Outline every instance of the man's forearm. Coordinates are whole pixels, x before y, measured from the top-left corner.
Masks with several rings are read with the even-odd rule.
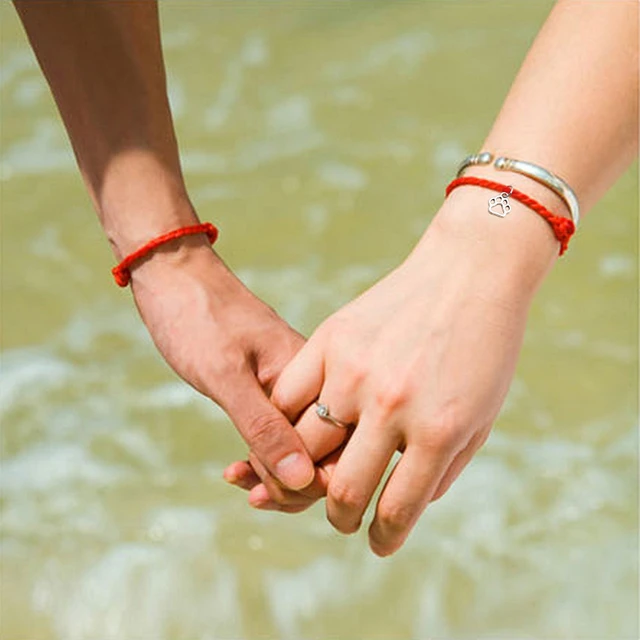
[[[167,96],[156,0],[13,0],[50,86],[68,131],[85,180],[118,259],[164,231],[193,222],[196,218],[185,191]],[[265,467],[290,489],[300,489],[312,482],[315,471],[299,436],[268,398],[264,390],[271,388],[284,366],[303,343],[303,338],[246,289],[209,247],[202,235],[182,239],[171,251],[156,251],[152,260],[142,262],[133,270],[132,287],[138,309],[157,347],[172,368],[193,387],[222,406]]]
[[[130,0],[123,2],[108,0],[13,0],[53,94],[67,129],[83,176],[108,237],[118,258],[160,233],[194,221],[196,217],[189,203],[180,169],[177,146],[167,97],[165,73],[160,40],[157,2],[153,0]]]

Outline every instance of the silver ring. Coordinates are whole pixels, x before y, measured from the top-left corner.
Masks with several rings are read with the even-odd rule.
[[[318,416],[322,419],[326,420],[339,427],[345,429],[349,428],[350,425],[334,417],[330,414],[329,409],[327,405],[317,401],[315,402],[316,408],[316,412]]]

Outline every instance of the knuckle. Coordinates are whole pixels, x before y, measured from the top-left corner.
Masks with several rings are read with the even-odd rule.
[[[282,435],[281,430],[282,423],[280,416],[277,412],[271,412],[257,414],[249,420],[247,428],[247,437],[253,449],[264,451],[265,448],[269,448],[277,444]]]
[[[327,518],[331,525],[339,532],[347,535],[356,533],[359,529],[361,524],[361,519],[353,520],[343,520],[339,519],[330,513],[327,513]]]
[[[454,408],[450,407],[441,411],[427,420],[427,428],[423,429],[416,444],[424,450],[431,451],[450,452],[459,448],[468,430],[470,420],[466,419],[461,412]]]
[[[402,376],[395,379],[388,379],[383,383],[378,383],[377,387],[374,393],[375,404],[382,415],[389,415],[394,413],[407,404],[411,397],[412,393],[412,387]]]
[[[350,317],[342,312],[334,315],[325,322],[322,327],[325,332],[325,338],[330,348],[340,349],[346,346],[352,346],[354,339],[358,335],[356,325]]]
[[[350,355],[343,357],[340,365],[341,374],[343,379],[343,387],[350,391],[353,391],[362,385],[368,374],[368,369],[365,358],[362,354],[351,352]]]
[[[232,375],[237,375],[243,372],[246,368],[246,359],[236,340],[229,335],[219,341],[221,342],[217,346],[217,353],[216,357],[209,365],[210,373],[219,379]]]
[[[433,426],[433,423],[430,423],[429,427],[423,430],[417,437],[415,444],[424,454],[437,454],[441,453],[445,454],[451,451],[455,448],[455,441],[450,433]]]
[[[316,339],[322,341],[325,347],[328,351],[338,352],[344,344],[346,335],[348,331],[348,325],[339,315],[334,315],[325,320],[316,330],[311,339]]]
[[[416,510],[413,505],[405,505],[398,504],[394,505],[385,505],[380,507],[377,516],[378,521],[381,527],[386,531],[398,532],[406,530],[412,526],[416,514]]]
[[[347,484],[333,482],[329,484],[328,496],[338,507],[343,512],[359,512],[365,509],[366,503],[366,496],[360,491]]]
[[[291,400],[290,395],[287,390],[283,386],[276,383],[273,389],[270,399],[273,404],[282,411],[286,413],[288,409],[291,404]]]
[[[319,332],[331,341],[338,337],[349,329],[350,323],[343,309],[342,310],[330,316],[322,322],[316,331],[316,335]]]
[[[169,364],[179,375],[199,392],[219,403],[223,403],[227,399],[226,386],[223,382],[232,378],[236,379],[241,376],[246,367],[244,357],[234,346],[225,344],[220,345],[217,357],[211,362],[198,356],[194,357],[187,353],[172,353],[170,358],[165,355]]]

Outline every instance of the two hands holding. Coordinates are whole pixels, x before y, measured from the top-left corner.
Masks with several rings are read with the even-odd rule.
[[[511,383],[533,295],[558,256],[558,244],[546,222],[517,200],[504,220],[487,214],[488,190],[467,185],[450,192],[414,250],[394,271],[321,324],[307,342],[244,286],[209,247],[204,236],[189,236],[162,246],[134,268],[131,284],[136,304],[160,352],[181,377],[224,408],[250,447],[249,462],[235,462],[224,473],[229,481],[250,492],[250,503],[259,508],[297,513],[326,495],[328,520],[342,533],[356,531],[395,451],[403,453],[381,492],[369,533],[371,548],[379,555],[389,555],[401,546],[427,504],[443,495],[487,437]],[[167,93],[157,3],[150,0],[39,3],[13,0],[69,134],[78,163],[101,222],[119,260],[160,234],[199,222],[186,194]],[[482,149],[539,164],[568,181],[578,194],[583,213],[596,203],[638,155],[638,3],[631,0],[604,3],[558,0],[527,55]],[[560,197],[537,182],[514,173],[507,180],[560,215],[569,215]],[[340,427],[316,414],[316,401],[328,406],[332,416],[350,427]],[[500,179],[489,166],[473,168],[476,177]]]
[[[342,533],[357,532],[366,509],[395,451],[403,452],[379,498],[369,533],[371,549],[379,555],[390,555],[402,545],[428,503],[443,495],[487,438],[512,379],[533,291],[557,256],[557,243],[543,222],[525,211],[502,222],[486,214],[486,191],[470,187],[450,194],[413,252],[398,268],[322,323],[307,342],[270,308],[248,291],[200,237],[191,237],[135,268],[132,283],[135,300],[160,352],[180,376],[224,408],[250,447],[249,461],[232,463],[225,471],[226,480],[250,492],[249,501],[254,507],[292,513],[302,511],[326,495],[327,518]],[[330,408],[331,415],[350,425],[345,429],[318,415],[315,403],[319,400]],[[534,246],[524,247],[531,234],[538,235]]]

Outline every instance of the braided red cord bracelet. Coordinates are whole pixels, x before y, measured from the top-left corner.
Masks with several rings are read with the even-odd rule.
[[[159,246],[173,240],[184,236],[205,233],[211,245],[216,241],[218,234],[218,229],[211,223],[200,224],[183,227],[164,234],[150,241],[123,259],[117,266],[112,269],[112,273],[117,284],[121,287],[125,287],[129,284],[131,277],[130,268],[136,261],[153,251]]]
[[[530,208],[537,213],[547,221],[553,230],[555,236],[560,243],[560,256],[566,251],[569,241],[575,230],[575,225],[573,220],[563,217],[555,215],[534,199],[520,191],[513,189],[509,196],[518,200]],[[475,185],[502,192],[508,191],[510,187],[504,184],[489,180],[472,176],[462,176],[451,181],[446,188],[446,197],[455,188],[466,184]]]

